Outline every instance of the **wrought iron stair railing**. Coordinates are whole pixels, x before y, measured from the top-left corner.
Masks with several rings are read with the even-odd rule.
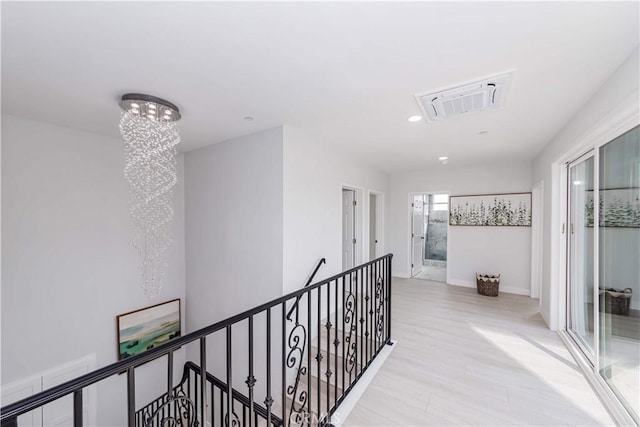
[[[201,412],[201,406],[203,402],[199,400],[201,383],[200,379],[201,369],[194,363],[189,361],[184,365],[182,379],[173,389],[172,396],[181,396],[189,399],[194,405],[183,405],[180,401],[172,400],[166,392],[142,408],[136,411],[136,426],[158,425],[194,426],[198,424],[197,414]],[[267,420],[268,416],[266,408],[254,402],[253,411],[250,410],[250,398],[233,388],[232,395],[232,404],[233,424],[242,425],[267,426]],[[207,406],[208,420],[212,425],[225,425],[225,418],[224,405],[228,388],[227,384],[211,374],[207,372],[207,390],[208,401],[204,404]],[[271,427],[279,427],[283,425],[282,420],[276,416],[271,414]],[[175,424],[167,421],[176,420]],[[252,415],[251,424],[248,420]]]
[[[154,417],[160,406],[180,408],[182,412],[175,411],[174,424],[210,427],[255,426],[324,426],[340,420],[336,411],[385,345],[391,342],[391,253],[234,316],[178,338],[141,354],[130,357],[4,407],[0,411],[1,427],[17,427],[19,416],[69,395],[73,396],[73,421],[75,427],[83,426],[83,395],[88,387],[121,373],[126,373],[126,407],[121,410],[128,426],[166,425],[169,415]],[[148,406],[145,414],[136,403],[136,369],[144,363],[160,358],[166,359],[166,392]],[[174,353],[181,347],[186,347],[186,354],[199,360],[198,364],[187,362],[185,369],[191,375],[173,387]],[[183,415],[187,409],[194,415],[189,418]],[[184,391],[186,381],[190,388]]]

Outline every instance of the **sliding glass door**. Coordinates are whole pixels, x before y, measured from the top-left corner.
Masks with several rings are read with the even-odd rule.
[[[599,148],[599,192],[600,196],[599,229],[599,281],[600,285],[599,302],[599,372],[613,390],[637,418],[640,411],[640,223],[640,133],[637,127]]]
[[[611,141],[598,147],[567,165],[567,330],[569,334],[591,362],[593,367],[638,423],[640,411],[640,130],[636,127]]]
[[[593,277],[594,255],[593,200],[595,155],[591,152],[569,165],[569,210],[568,233],[569,239],[568,298],[569,320],[568,329],[572,333],[587,356],[593,361],[595,357],[594,315],[594,282]]]

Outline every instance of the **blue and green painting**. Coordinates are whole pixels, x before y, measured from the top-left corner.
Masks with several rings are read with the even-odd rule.
[[[119,337],[119,348],[120,360],[146,351],[156,347],[180,336],[180,319],[179,300],[169,301],[169,302],[132,313],[118,317]]]

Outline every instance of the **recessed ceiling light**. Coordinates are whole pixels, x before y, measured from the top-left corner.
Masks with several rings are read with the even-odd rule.
[[[418,115],[413,115],[415,116],[410,116],[408,119],[409,122],[417,122],[422,120],[422,116]]]
[[[246,116],[245,115],[244,120],[249,121],[253,121],[254,119],[254,118],[250,116]]]
[[[446,156],[442,156],[437,159],[440,161],[447,161],[448,159],[448,157]]]

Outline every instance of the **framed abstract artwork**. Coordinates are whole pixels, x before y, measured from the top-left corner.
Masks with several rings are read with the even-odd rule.
[[[494,194],[484,195],[450,196],[449,224],[452,226],[531,226],[531,192],[523,193]]]
[[[142,353],[181,336],[181,321],[180,298],[119,315],[117,317],[118,358],[121,360]]]

